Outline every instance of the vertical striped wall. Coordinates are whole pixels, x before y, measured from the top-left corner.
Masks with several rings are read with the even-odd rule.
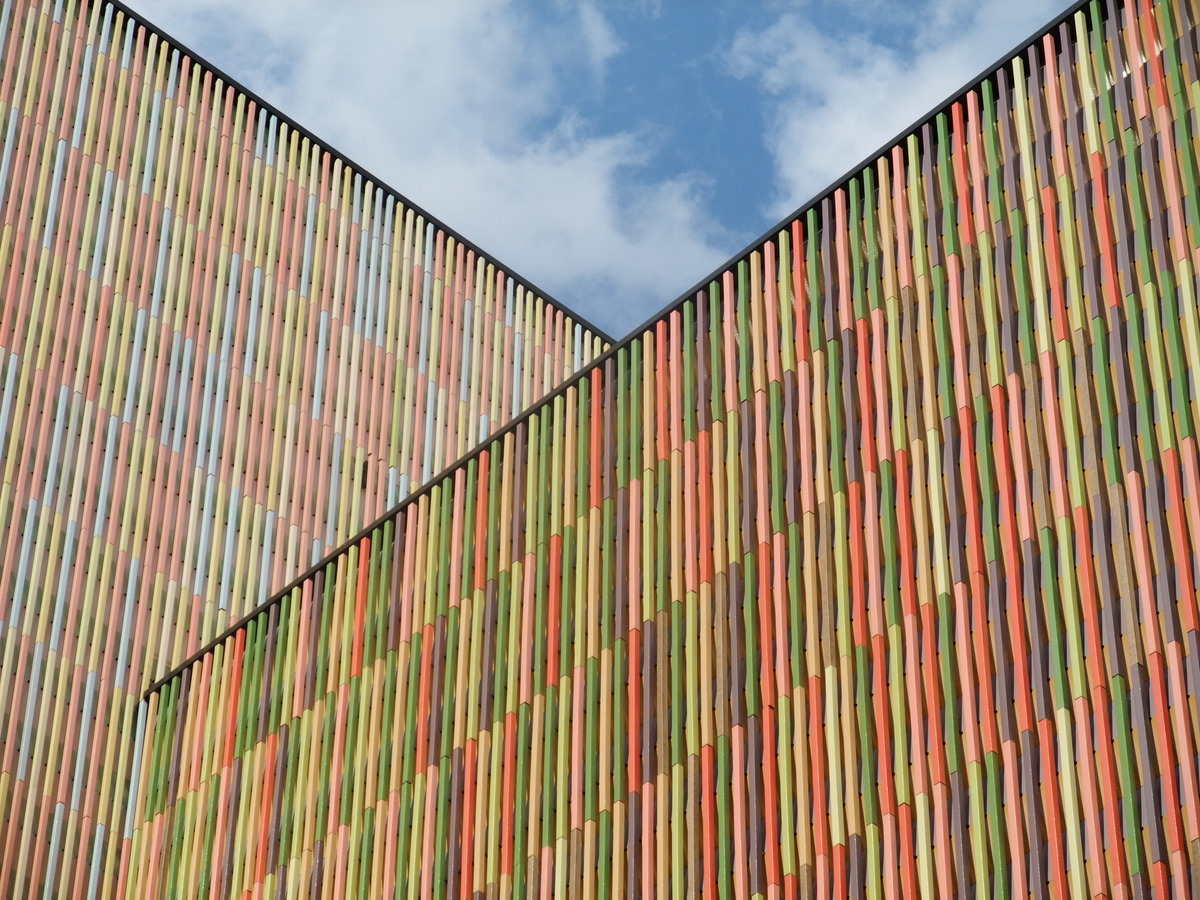
[[[147,685],[604,349],[597,334],[438,224],[112,4],[0,0],[0,896],[84,897],[111,887],[127,787],[136,702]]]
[[[1200,871],[1200,593],[1200,482],[1196,438],[1200,370],[1197,4],[1096,0],[1054,29],[587,372],[151,694],[139,722],[132,834],[117,896],[503,898],[1074,897],[1189,897]]]

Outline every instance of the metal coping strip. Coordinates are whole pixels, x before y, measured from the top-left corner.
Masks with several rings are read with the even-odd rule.
[[[312,132],[223,70],[162,29],[147,21],[143,15],[132,9],[123,0],[98,0],[97,5],[107,5],[125,14],[133,23],[172,47],[243,95],[249,100],[319,148],[342,162],[360,176],[396,198],[406,209],[410,209],[465,247],[493,263],[521,285],[610,345],[614,343],[616,339],[548,293],[504,264],[494,256],[395,189],[389,184]]]
[[[150,685],[143,694],[144,701],[262,614],[280,602],[296,588],[364,538],[445,481],[457,470],[468,464],[568,391],[612,360],[652,327],[678,310],[731,268],[748,259],[751,253],[779,233],[782,228],[845,187],[863,171],[909,137],[947,111],[1022,54],[1039,44],[1041,40],[1094,2],[1099,6],[1101,18],[1105,18],[1106,0],[1077,0],[1049,23],[982,71],[942,103],[875,150],[819,194],[797,208],[661,310],[636,327],[605,352],[473,449],[432,477],[424,484],[294,578],[266,601],[237,620],[203,646]],[[1128,0],[1108,0],[1117,8],[1123,8]],[[119,6],[118,0],[107,0]]]

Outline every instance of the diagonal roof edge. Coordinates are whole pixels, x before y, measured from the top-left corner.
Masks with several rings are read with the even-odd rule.
[[[279,603],[297,587],[402,511],[445,482],[457,470],[468,464],[594,372],[608,363],[654,325],[679,309],[727,270],[734,267],[780,231],[782,227],[846,186],[852,179],[894,147],[942,114],[1016,58],[1090,5],[1096,4],[1102,17],[1106,16],[1106,0],[1076,0],[1064,11],[967,82],[944,101],[863,159],[824,190],[801,205],[658,312],[633,329],[601,355],[533,404],[484,441],[433,476],[423,485],[331,551],[276,592],[262,604],[241,617],[150,685],[142,696],[147,699],[255,619]],[[1107,0],[1117,8],[1124,8],[1128,0]]]
[[[342,162],[360,176],[394,197],[406,208],[410,209],[465,247],[493,263],[520,284],[554,308],[569,316],[578,324],[611,345],[616,339],[571,308],[510,267],[393,187],[387,182],[318,136],[287,114],[169,33],[150,22],[141,14],[120,0],[98,0],[97,5],[107,5],[120,12],[151,35],[166,43],[256,104],[294,132]]]

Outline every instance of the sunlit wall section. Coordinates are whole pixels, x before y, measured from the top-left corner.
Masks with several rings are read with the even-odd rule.
[[[1196,6],[1187,2],[1088,4],[612,354],[149,695],[142,717],[125,896],[565,897],[1128,896],[1186,896],[1200,861],[1198,760],[1200,480],[1195,431],[1199,369]]]
[[[135,704],[147,685],[602,351],[600,336],[476,249],[112,4],[7,0],[0,10],[0,896],[85,896],[99,871],[115,871],[112,807],[124,805]]]

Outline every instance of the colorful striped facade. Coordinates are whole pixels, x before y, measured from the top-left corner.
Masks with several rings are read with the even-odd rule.
[[[536,898],[1190,896],[1200,883],[1200,471],[1195,428],[1200,412],[1200,5],[1194,0],[1092,0],[603,357],[601,337],[280,118],[110,5],[0,6],[0,279],[0,466],[0,641],[0,896]]]
[[[117,6],[100,0],[0,0],[0,642],[0,897],[111,897],[119,866],[138,703],[154,681],[606,349],[603,336],[273,110]]]
[[[1196,0],[1092,0],[595,364],[149,693],[138,730],[131,836],[117,896],[499,898],[1188,897],[1200,882],[1200,468],[1195,427],[1200,416],[1200,123]]]

